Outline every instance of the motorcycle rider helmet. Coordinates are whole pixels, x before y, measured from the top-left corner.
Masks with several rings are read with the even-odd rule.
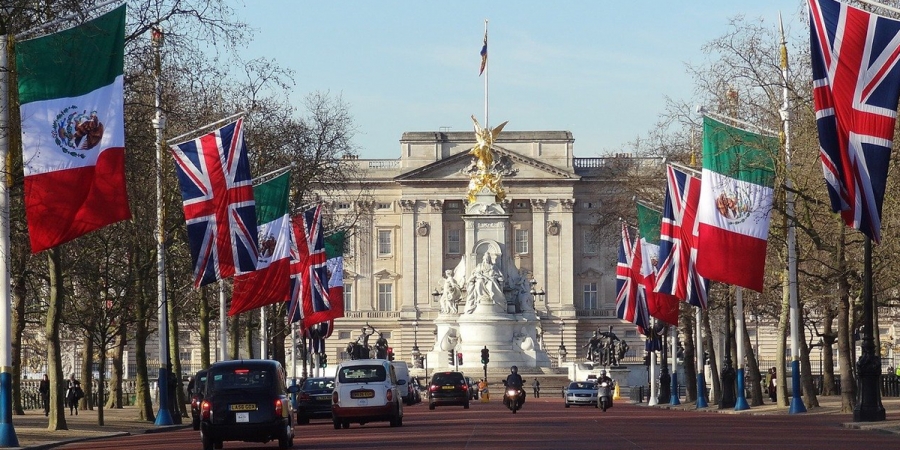
[[[517,366],[513,365],[511,368],[511,373],[516,374],[517,374],[518,369]]]

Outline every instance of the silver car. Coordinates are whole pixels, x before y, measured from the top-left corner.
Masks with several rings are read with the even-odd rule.
[[[598,399],[598,391],[597,384],[592,381],[583,381],[581,382],[573,382],[569,384],[565,391],[565,407],[568,408],[572,405],[579,405],[596,406]]]

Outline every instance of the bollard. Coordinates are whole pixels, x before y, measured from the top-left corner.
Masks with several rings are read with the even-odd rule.
[[[616,383],[614,387],[613,400],[619,400],[620,398],[620,388],[618,384]]]

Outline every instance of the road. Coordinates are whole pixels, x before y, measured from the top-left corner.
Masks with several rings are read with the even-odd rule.
[[[329,420],[313,420],[311,424],[296,427],[295,448],[318,449],[394,449],[401,448],[458,449],[641,449],[678,448],[707,449],[736,448],[845,449],[900,448],[900,436],[845,428],[840,424],[853,421],[849,414],[757,415],[668,410],[628,404],[621,400],[605,413],[590,407],[564,408],[560,397],[534,399],[529,397],[524,409],[514,415],[498,402],[472,403],[469,410],[448,406],[429,411],[425,403],[406,408],[403,427],[391,429],[387,423],[352,424],[350,429],[334,430]],[[60,447],[66,449],[115,450],[138,447],[143,450],[200,449],[199,432],[186,429],[87,442]],[[242,449],[277,448],[277,443],[257,444],[226,442],[224,449]]]

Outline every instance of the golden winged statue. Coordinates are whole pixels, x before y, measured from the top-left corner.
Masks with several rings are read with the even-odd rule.
[[[468,198],[470,202],[474,201],[475,196],[483,187],[487,187],[495,193],[498,201],[502,201],[506,196],[501,184],[500,174],[492,173],[493,159],[493,154],[492,147],[493,143],[508,121],[504,122],[493,129],[483,128],[473,114],[471,117],[473,121],[476,138],[476,145],[468,152],[476,158],[476,165],[477,171],[472,177],[469,184]]]

